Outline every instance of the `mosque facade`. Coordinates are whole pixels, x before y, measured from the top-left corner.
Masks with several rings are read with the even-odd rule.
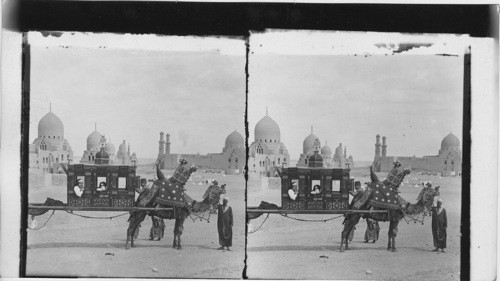
[[[249,148],[248,171],[249,175],[254,174],[267,177],[277,176],[277,174],[274,167],[288,167],[290,159],[288,151],[284,143],[281,142],[280,133],[280,129],[277,123],[267,114],[256,124],[254,134],[255,138]]]
[[[87,137],[87,146],[80,161],[81,164],[99,164],[96,161],[98,154],[101,150],[105,152],[109,159],[107,164],[118,165],[134,165],[137,157],[135,152],[130,155],[130,144],[126,145],[125,140],[121,143],[117,152],[116,153],[115,146],[111,142],[107,142],[105,136],[98,131],[96,126],[94,131]]]
[[[223,170],[227,174],[235,174],[242,173],[244,170],[246,162],[246,151],[244,137],[236,130],[226,137],[225,143],[221,153],[209,153],[205,155],[197,154],[181,154],[171,153],[171,148],[170,135],[160,131],[159,150],[158,156],[159,162],[160,169],[174,169],[178,166],[180,159],[185,159],[189,163],[201,168]]]
[[[453,134],[451,133],[442,139],[440,151],[438,151],[438,155],[430,156],[424,156],[420,158],[414,156],[410,157],[404,156],[387,156],[387,151],[386,136],[382,137],[382,143],[380,143],[380,135],[376,135],[375,154],[373,166],[376,172],[389,172],[394,164],[391,164],[397,160],[404,166],[410,167],[414,170],[419,170],[439,173],[443,176],[448,176],[461,175],[462,169],[462,154],[460,142],[458,138]]]
[[[29,166],[30,170],[37,170],[46,173],[64,173],[61,169],[59,163],[67,163],[73,159],[73,152],[68,142],[64,137],[64,126],[61,120],[50,110],[38,123],[38,136],[33,143],[29,145]]]
[[[311,126],[311,134],[304,139],[303,144],[303,153],[301,153],[296,167],[308,167],[309,165],[308,161],[313,155],[317,154],[321,156],[323,163],[323,167],[332,168],[354,168],[354,160],[351,154],[348,158],[346,147],[343,148],[341,142],[335,150],[335,155],[325,141],[325,146],[321,147],[321,142],[319,138],[313,133],[313,129]]]

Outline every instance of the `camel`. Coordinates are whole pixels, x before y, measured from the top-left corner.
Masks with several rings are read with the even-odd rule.
[[[181,237],[183,230],[183,226],[185,219],[192,213],[203,212],[210,209],[210,204],[215,202],[208,202],[204,201],[200,202],[192,199],[185,193],[183,187],[185,183],[189,178],[192,173],[196,171],[196,167],[185,168],[186,161],[182,159],[181,163],[172,177],[167,179],[159,169],[158,164],[156,167],[158,180],[154,181],[153,186],[141,193],[137,201],[136,206],[140,207],[155,208],[171,208],[174,210],[168,211],[150,211],[150,215],[154,215],[164,219],[175,219],[173,247],[179,250],[182,249],[181,242]],[[127,230],[127,238],[125,248],[128,249],[135,247],[133,235],[140,224],[148,215],[148,211],[132,211],[129,221],[129,226]],[[161,193],[160,189],[164,188],[170,184],[174,184],[184,197],[181,204],[180,202],[172,205],[161,203],[159,197]],[[220,194],[225,193],[225,189],[223,189],[215,198],[220,199]]]
[[[347,214],[344,223],[344,228],[341,234],[341,238],[340,253],[348,249],[348,235],[358,222],[361,217],[370,218],[379,221],[389,221],[390,225],[388,233],[388,244],[387,251],[396,252],[396,244],[395,239],[397,235],[399,221],[407,215],[415,215],[424,212],[428,212],[434,201],[434,197],[439,196],[439,191],[437,186],[435,190],[429,187],[425,187],[421,192],[419,196],[416,204],[407,203],[403,198],[398,195],[398,188],[406,175],[410,173],[411,169],[402,169],[400,163],[396,161],[386,180],[380,182],[370,166],[371,181],[366,189],[360,199],[353,204],[351,210],[387,210],[387,213],[372,213],[362,215],[358,213]],[[392,197],[386,197],[385,202],[376,201],[382,193]],[[396,202],[386,203],[391,201],[386,198],[397,198]]]

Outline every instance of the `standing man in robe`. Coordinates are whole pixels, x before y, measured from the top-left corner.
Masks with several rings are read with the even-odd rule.
[[[219,239],[219,244],[222,246],[217,249],[224,250],[224,247],[227,247],[227,250],[231,251],[230,247],[232,246],[232,233],[233,219],[232,208],[228,205],[228,201],[229,201],[228,197],[223,197],[223,205],[218,205],[218,219],[217,224]]]
[[[447,219],[446,210],[442,206],[442,201],[440,198],[437,202],[437,206],[432,208],[432,226],[433,242],[435,249],[432,251],[437,252],[441,249],[443,253],[445,252],[447,236]]]
[[[379,226],[378,221],[368,218],[366,218],[367,226],[367,228],[365,232],[365,243],[368,243],[369,240],[373,240],[372,244],[373,243],[374,243],[378,240],[379,236],[380,227]]]

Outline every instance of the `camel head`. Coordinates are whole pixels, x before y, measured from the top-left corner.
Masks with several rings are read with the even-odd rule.
[[[186,183],[192,173],[196,171],[198,169],[193,165],[192,167],[188,168],[187,167],[188,162],[184,159],[181,159],[179,165],[171,178],[171,180],[173,180],[181,184],[182,185]]]
[[[416,214],[422,212],[429,213],[434,202],[434,198],[440,196],[439,188],[441,188],[438,186],[433,189],[429,182],[427,186],[423,187],[417,198],[417,203],[415,204],[409,204],[405,212],[408,214]]]
[[[393,167],[384,181],[384,185],[385,184],[396,189],[399,187],[403,180],[406,175],[410,174],[411,170],[411,168],[404,168],[402,167],[400,162],[396,160],[393,164]]]

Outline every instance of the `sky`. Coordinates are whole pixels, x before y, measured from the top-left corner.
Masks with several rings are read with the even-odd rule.
[[[311,127],[323,146],[326,140],[333,152],[340,143],[347,148],[347,154],[352,155],[355,161],[368,161],[374,159],[375,135],[387,136],[387,156],[412,156],[437,155],[442,139],[451,132],[462,140],[463,74],[463,55],[465,38],[454,36],[425,36],[417,37],[406,35],[397,36],[371,33],[363,34],[343,33],[270,31],[272,32],[252,34],[250,38],[248,116],[251,143],[254,139],[254,126],[265,115],[267,106],[269,114],[280,126],[281,140],[288,149],[291,159],[298,159],[302,150],[303,141],[311,132]],[[413,44],[426,45],[403,51],[407,46]],[[444,53],[454,56],[437,56]]]
[[[267,112],[281,127],[281,138],[288,149],[291,159],[298,159],[302,150],[302,142],[311,132],[311,126],[323,145],[327,142],[333,151],[341,142],[355,161],[373,160],[375,135],[387,136],[387,154],[391,156],[436,155],[442,139],[451,131],[462,140],[463,54],[467,37],[451,35],[426,35],[268,30],[263,33],[252,33],[250,38],[248,96],[249,143],[253,142],[255,125]],[[171,134],[171,153],[221,153],[226,137],[235,130],[244,135],[246,42],[241,38],[210,38],[171,36],[64,33],[60,36],[46,36],[32,31],[28,36],[31,47],[30,141],[36,139],[38,122],[50,109],[64,122],[65,134],[76,156],[81,156],[86,148],[86,139],[97,123],[97,130],[117,147],[124,139],[140,159],[157,157],[160,131]],[[440,56],[435,54],[449,54],[453,56]]]
[[[38,122],[51,109],[64,123],[64,137],[69,141],[75,156],[81,156],[86,148],[86,138],[95,128],[117,147],[124,140],[131,145],[131,152],[136,152],[139,158],[157,158],[160,132],[171,133],[171,153],[217,153],[222,151],[226,137],[235,130],[244,135],[245,85],[245,47],[243,39],[153,36],[143,35],[128,35],[65,33],[61,37],[49,36],[45,37],[38,33],[30,33],[28,37],[31,49],[30,142],[36,139]]]

